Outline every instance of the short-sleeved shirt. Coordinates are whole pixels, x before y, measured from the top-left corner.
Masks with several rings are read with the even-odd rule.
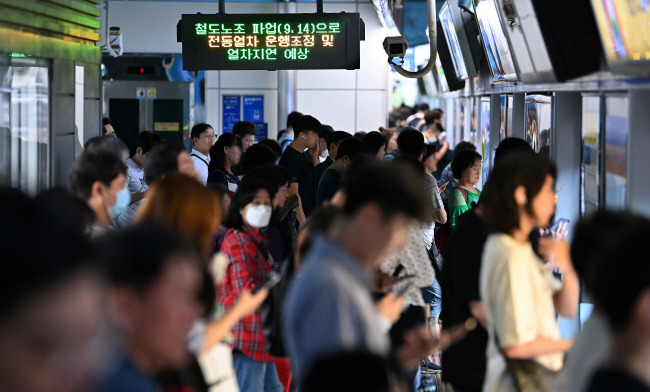
[[[309,198],[307,186],[307,177],[313,168],[313,163],[305,157],[303,153],[298,151],[292,147],[288,147],[283,153],[278,164],[289,170],[291,176],[299,185],[299,193],[302,201]]]
[[[221,184],[227,187],[231,198],[237,190],[240,182],[238,177],[234,174],[217,169],[210,172],[207,179],[207,183],[212,183]]]
[[[341,179],[341,175],[336,171],[330,168],[325,171],[321,177],[318,185],[317,198],[317,203],[319,205],[325,201],[330,201],[338,189],[340,184]]]
[[[448,202],[449,214],[450,225],[453,229],[455,227],[458,217],[472,208],[472,202],[478,202],[480,197],[481,191],[477,189],[478,193],[471,192],[465,189],[468,197],[466,201],[461,191],[457,188],[452,190],[449,196]]]
[[[425,183],[432,207],[432,211],[436,211],[444,208],[435,177],[428,175],[424,175]],[[421,223],[421,231],[424,243],[428,250],[433,241],[434,237],[435,222],[430,217],[429,220]]]
[[[409,305],[425,307],[425,303],[421,291],[417,288],[423,288],[432,285],[436,277],[431,260],[422,241],[421,231],[419,225],[414,224],[408,229],[406,244],[401,250],[388,257],[381,265],[381,271],[389,275],[393,275],[398,266],[402,265],[401,271],[398,276],[415,275],[411,278],[403,281],[396,284],[392,289],[397,292],[405,289],[409,290],[403,296],[405,300],[403,310]],[[411,285],[410,289],[407,288]]]
[[[483,392],[516,392],[512,376],[508,373],[503,355],[495,341],[494,334],[498,336],[500,347],[509,347],[527,343],[539,338],[559,340],[561,336],[556,320],[556,315],[553,300],[553,292],[541,261],[535,254],[529,242],[522,243],[505,234],[490,234],[487,239],[482,258],[480,277],[480,295],[486,310],[489,324],[486,377]],[[532,359],[551,370],[559,371],[562,367],[564,354],[554,353],[537,356]]]
[[[198,172],[199,176],[198,180],[204,185],[207,183],[207,179],[209,171],[208,168],[210,161],[210,157],[203,154],[196,149],[192,149],[190,155],[194,165],[196,171]]]
[[[458,224],[447,240],[445,247],[444,258],[445,262],[442,270],[441,286],[443,299],[440,317],[444,322],[445,327],[453,327],[465,322],[472,315],[469,305],[470,301],[480,301],[479,283],[481,260],[483,249],[488,233],[487,228],[482,219],[476,214],[475,210],[471,210],[459,218]],[[483,384],[486,365],[485,351],[488,339],[486,330],[479,324],[474,330],[469,332],[466,337],[443,352],[442,362],[445,366],[442,375],[444,381],[452,383],[458,390],[467,391],[480,391]]]
[[[144,179],[144,168],[138,164],[131,158],[129,158],[126,163],[127,167],[126,177],[127,183],[127,187],[130,193],[133,194],[146,191],[149,188]]]

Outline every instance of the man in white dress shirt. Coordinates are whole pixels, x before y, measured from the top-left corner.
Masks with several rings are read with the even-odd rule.
[[[196,170],[199,174],[199,180],[202,184],[206,184],[209,171],[208,168],[210,161],[209,151],[215,143],[215,135],[213,127],[210,125],[205,123],[201,123],[194,126],[191,131],[191,136],[193,143],[193,148],[190,154]]]

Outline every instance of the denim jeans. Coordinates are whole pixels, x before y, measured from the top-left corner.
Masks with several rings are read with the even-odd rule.
[[[442,306],[442,302],[441,287],[439,283],[437,277],[431,286],[432,294],[432,299],[430,303],[431,305],[431,317],[438,319],[441,312]]]
[[[240,392],[284,392],[284,387],[280,382],[277,373],[276,368],[274,363],[260,362],[252,359],[240,352],[233,352],[233,364],[239,386]]]

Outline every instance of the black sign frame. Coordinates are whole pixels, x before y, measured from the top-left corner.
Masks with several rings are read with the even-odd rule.
[[[287,69],[344,69],[351,70],[360,68],[360,41],[365,39],[365,25],[359,13],[341,13],[269,14],[183,14],[177,26],[178,41],[182,42],[183,70],[268,70],[272,71]],[[265,46],[270,43],[268,37],[273,35],[277,41],[280,35],[287,35],[304,44],[303,47],[280,47],[276,40],[274,48]],[[265,34],[260,32],[260,25],[277,25],[281,31],[276,34],[269,33]],[[235,48],[231,39],[236,35],[233,26],[237,26],[242,35],[238,36],[240,48]],[[203,29],[196,27],[198,23],[210,26],[203,35],[196,34]],[[327,42],[325,35],[332,37],[334,41],[332,46],[326,48]],[[249,38],[252,34],[257,37],[257,41],[246,40],[244,46],[241,37]],[[307,58],[286,58],[286,54],[296,56],[296,52]],[[220,39],[229,47],[210,47],[210,45],[221,45]],[[326,30],[315,30],[316,25],[327,26]],[[239,53],[245,59],[239,61]],[[258,32],[252,33],[253,27]],[[336,26],[341,27],[337,33]],[[229,38],[227,43],[224,37]],[[275,59],[271,56],[275,53]]]

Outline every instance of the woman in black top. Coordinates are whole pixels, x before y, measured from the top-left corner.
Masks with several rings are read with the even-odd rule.
[[[239,179],[236,175],[232,173],[232,167],[239,164],[242,152],[241,147],[241,140],[235,134],[229,133],[223,133],[210,150],[210,156],[209,173],[207,183],[219,183],[228,187],[229,195],[232,197],[236,191],[239,184]]]

